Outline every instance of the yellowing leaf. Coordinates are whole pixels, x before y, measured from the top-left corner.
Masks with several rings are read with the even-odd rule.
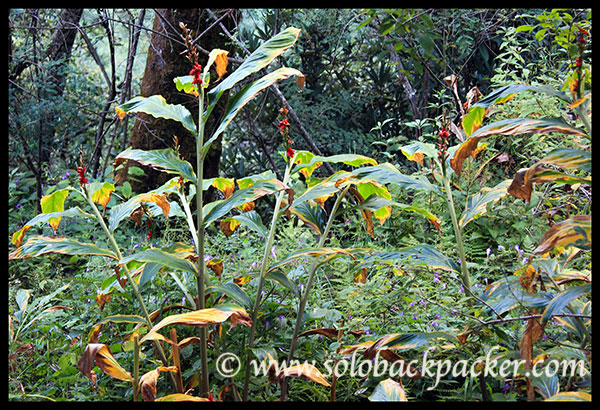
[[[152,334],[164,327],[170,325],[182,324],[183,325],[204,327],[213,324],[221,323],[230,318],[233,324],[240,323],[246,325],[252,322],[247,312],[242,307],[233,307],[227,310],[215,308],[209,308],[186,313],[168,316],[162,320],[149,331],[140,341],[141,343],[150,338]]]
[[[322,374],[316,367],[311,364],[307,363],[301,363],[303,364],[288,367],[280,371],[279,374],[271,378],[270,377],[271,382],[280,382],[283,378],[292,377],[300,377],[305,379],[311,381],[318,383],[329,388],[330,384],[329,383]]]
[[[235,187],[235,182],[233,178],[223,178],[219,177],[214,179],[211,185],[221,191],[227,200],[233,194]]]
[[[56,212],[60,212],[64,211],[64,202],[69,193],[70,192],[66,189],[56,191],[49,195],[42,197],[40,202],[42,211],[44,214]],[[61,217],[53,217],[55,218],[50,218],[48,222],[55,232],[56,232],[61,219]]]
[[[178,368],[175,366],[171,366],[167,367],[163,366],[160,366],[155,369],[142,375],[139,381],[139,390],[142,395],[142,399],[145,401],[155,401],[156,395],[156,383],[160,372],[177,372]]]
[[[176,394],[172,394],[155,399],[155,401],[163,401],[167,402],[176,401],[174,402],[183,401],[190,401],[207,402],[212,401],[207,398],[204,398],[195,396],[191,396],[186,394],[180,393],[174,393]]]
[[[206,267],[210,269],[215,273],[218,278],[220,278],[223,271],[223,263],[222,259],[212,259],[206,262]]]
[[[96,373],[92,370],[94,366],[94,362],[106,374],[123,381],[132,381],[133,379],[130,373],[123,369],[112,354],[107,345],[95,343],[92,343],[87,345],[84,352],[77,365],[78,369],[87,377],[91,379],[94,384],[96,383]]]
[[[102,183],[94,182],[90,185],[89,189],[91,193],[91,197],[94,202],[100,204],[105,208],[107,204],[110,200],[111,194],[115,190],[115,186],[111,183],[107,182]]]
[[[116,114],[121,121],[123,120],[126,115],[126,112],[117,106],[115,109]]]
[[[572,245],[585,250],[591,249],[591,215],[578,215],[556,224],[551,227],[542,237],[539,245],[533,252],[533,254],[542,254],[548,252],[556,247]]]
[[[369,398],[370,401],[408,401],[404,390],[402,384],[395,381],[389,378],[380,382],[375,389],[373,393]]]

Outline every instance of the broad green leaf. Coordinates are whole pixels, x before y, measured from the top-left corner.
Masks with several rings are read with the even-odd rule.
[[[123,381],[132,381],[133,379],[130,373],[123,369],[112,354],[107,345],[95,343],[92,343],[87,345],[84,352],[77,365],[78,369],[86,376],[96,383],[96,373],[93,371],[94,363],[106,374]]]
[[[231,282],[222,283],[210,286],[206,290],[206,294],[215,293],[223,293],[241,304],[248,309],[252,309],[252,301],[248,296],[243,289],[242,289],[236,284],[230,281]]]
[[[265,279],[272,280],[276,282],[285,288],[291,290],[296,296],[300,297],[300,291],[298,287],[295,282],[288,277],[282,270],[274,270],[266,273]]]
[[[205,226],[225,215],[232,209],[245,203],[253,201],[265,195],[275,193],[289,188],[280,181],[276,179],[269,180],[262,180],[257,182],[248,188],[237,190],[227,199],[210,203],[210,207],[206,207],[205,210],[206,211],[203,222]]]
[[[542,133],[557,132],[565,134],[578,135],[585,135],[585,132],[580,129],[571,126],[558,119],[540,119],[517,118],[513,119],[506,119],[492,123],[478,129],[469,136],[458,148],[451,159],[450,164],[455,173],[460,176],[464,160],[476,149],[480,139],[494,135],[516,135],[526,133]]]
[[[184,106],[178,105],[168,104],[162,95],[155,95],[148,97],[137,96],[127,102],[116,107],[117,113],[134,113],[141,112],[159,118],[174,120],[179,122],[195,136],[197,136],[197,129],[191,114]]]
[[[497,202],[508,194],[507,189],[512,180],[505,180],[492,188],[484,187],[478,194],[471,195],[467,198],[465,208],[460,218],[459,223],[460,227],[463,228],[470,222],[486,213],[489,204],[496,204]]]
[[[543,254],[559,246],[575,246],[584,250],[591,250],[591,215],[577,215],[561,222],[557,223],[547,230],[541,239],[539,244],[532,254]]]
[[[231,88],[240,81],[270,64],[276,57],[280,55],[297,41],[300,31],[299,29],[290,26],[262,44],[253,52],[249,55],[239,67],[217,86],[208,92],[209,102],[210,107],[214,107],[223,92]]]
[[[294,163],[296,164],[295,170],[299,170],[305,177],[310,177],[316,168],[326,162],[329,163],[341,163],[355,167],[359,167],[365,164],[377,165],[377,162],[372,158],[356,154],[344,154],[329,156],[318,156],[306,151],[297,151]]]
[[[64,202],[69,193],[69,189],[65,188],[67,189],[58,190],[49,195],[42,197],[40,202],[41,208],[43,214],[52,213],[56,213],[64,211]],[[55,232],[56,232],[61,219],[61,217],[53,217],[49,218],[48,222]]]
[[[298,203],[294,200],[294,206],[288,209],[290,212],[300,218],[304,223],[308,227],[321,236],[325,227],[327,217],[322,208],[318,204],[303,200]]]
[[[15,232],[12,236],[11,242],[18,247],[20,247],[22,243],[23,238],[25,234],[31,227],[47,222],[51,219],[55,218],[70,217],[75,217],[94,218],[94,216],[81,210],[78,206],[61,212],[55,212],[40,214],[35,217],[26,223],[19,231]]]
[[[419,176],[409,176],[401,173],[390,163],[385,163],[374,166],[368,166],[359,168],[349,173],[358,178],[366,178],[371,179],[381,184],[393,184],[405,189],[413,189],[423,191],[431,191],[439,194],[440,192],[439,188],[435,185],[431,184],[425,177]]]
[[[132,323],[146,325],[146,320],[142,317],[138,315],[126,315],[119,314],[115,315],[107,316],[95,325],[103,324],[108,322],[115,323]]]
[[[202,156],[205,157],[213,141],[216,140],[241,109],[260,92],[276,82],[287,78],[293,75],[298,76],[302,76],[301,72],[295,69],[286,67],[282,67],[264,76],[258,80],[245,86],[234,96],[229,99],[224,111],[223,118],[218,127],[210,138],[204,142]],[[224,81],[221,85],[225,83],[231,76]]]
[[[586,284],[572,287],[560,293],[553,298],[547,306],[545,310],[541,319],[541,323],[542,325],[548,321],[553,315],[560,313],[563,308],[572,300],[582,295],[587,294],[591,294],[591,283]]]
[[[418,246],[405,248],[395,251],[376,251],[363,257],[365,261],[357,266],[357,270],[377,264],[386,263],[399,263],[405,266],[423,266],[432,269],[441,269],[450,272],[460,272],[460,267],[445,255],[438,251],[434,246],[423,244]]]
[[[170,208],[170,204],[167,199],[167,194],[156,193],[151,191],[151,192],[139,194],[131,198],[124,203],[111,208],[109,219],[109,228],[112,232],[117,228],[120,222],[127,217],[133,216],[131,215],[140,208],[142,203],[154,203],[159,206],[164,216],[168,218]]]
[[[323,203],[341,189],[335,185],[335,181],[325,180],[312,186],[305,191],[301,196],[295,199],[292,205],[292,208],[297,208],[301,204],[302,204],[306,201],[315,201],[320,204]]]
[[[197,179],[191,164],[184,160],[180,159],[172,148],[145,151],[143,150],[129,148],[117,155],[115,160],[115,164],[119,164],[127,159],[133,160],[147,166],[150,166],[158,170],[172,174],[176,174],[180,176],[184,179],[191,182],[196,183]]]
[[[523,306],[540,309],[544,309],[554,296],[548,292],[540,292],[533,294],[529,293],[521,284],[518,276],[513,276],[496,281],[489,285],[481,297],[487,304],[489,309],[499,315],[500,315],[516,307]]]
[[[101,205],[104,209],[110,200],[111,193],[115,191],[115,187],[114,184],[107,182],[93,181],[95,182],[90,183],[88,187],[89,193],[90,191],[92,201]]]
[[[567,101],[569,97],[563,92],[557,91],[553,89],[545,87],[535,87],[527,85],[518,84],[514,84],[501,87],[495,90],[474,104],[462,120],[463,129],[468,137],[481,126],[484,117],[488,110],[491,106],[503,103],[508,101],[514,97],[517,92],[527,91],[542,92],[562,99]]]
[[[416,141],[412,143],[401,147],[400,146],[401,151],[405,156],[409,160],[417,162],[423,167],[423,158],[425,157],[437,159],[437,150],[434,144],[421,142],[422,141]]]
[[[238,221],[243,225],[255,231],[261,236],[265,238],[268,236],[268,232],[267,228],[263,225],[262,220],[260,216],[256,211],[252,210],[253,211],[246,212],[242,214],[233,216],[232,218]]]
[[[193,84],[194,76],[190,75],[182,76],[174,78],[173,80],[175,84],[178,91],[183,91],[188,94],[198,97],[199,93],[197,85]]]
[[[369,181],[370,182],[360,182],[356,184],[356,188],[360,195],[364,198],[368,198],[374,196],[387,200],[391,200],[391,195],[387,189],[383,185]],[[373,216],[378,219],[381,225],[383,225],[385,221],[391,214],[391,205],[387,205],[377,209],[373,211]]]
[[[20,259],[38,256],[49,253],[56,253],[70,255],[91,255],[106,256],[118,260],[118,258],[115,253],[109,250],[100,248],[94,244],[90,243],[82,243],[68,238],[35,236],[27,240],[26,243],[9,254],[9,260],[16,259]]]
[[[197,268],[195,264],[184,258],[157,248],[154,248],[139,252],[124,258],[119,261],[119,266],[125,265],[131,261],[146,262],[156,263],[169,268],[177,270],[184,271],[197,275]]]
[[[168,316],[162,320],[149,331],[140,341],[141,343],[149,339],[159,330],[166,326],[179,324],[183,325],[204,327],[209,325],[223,322],[232,317],[232,324],[241,323],[247,325],[250,321],[249,316],[243,308],[233,308],[227,309],[211,308],[199,310]]]
[[[408,401],[404,390],[401,384],[389,378],[379,382],[375,389],[369,398],[369,401],[379,402],[380,401],[384,402],[393,401]]]

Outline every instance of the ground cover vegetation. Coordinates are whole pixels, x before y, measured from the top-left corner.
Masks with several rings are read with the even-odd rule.
[[[591,400],[591,9],[203,9],[191,22],[170,20],[181,15],[174,9],[9,9],[8,269],[9,401],[510,401]],[[160,38],[168,38],[186,69],[171,74],[164,95],[177,96],[177,101],[142,93],[142,78],[156,72],[144,64]],[[133,148],[129,138],[135,127],[144,127],[163,145]],[[170,136],[153,133],[148,118],[180,127]],[[219,47],[201,47],[208,32],[220,39]],[[136,191],[137,183],[158,170],[164,176],[146,180],[147,189]],[[207,174],[218,151],[218,175]]]

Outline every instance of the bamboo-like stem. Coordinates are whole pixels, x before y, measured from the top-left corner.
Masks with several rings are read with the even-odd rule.
[[[280,211],[279,212],[285,191],[281,191],[278,195],[274,206],[272,219],[269,232],[264,250],[259,281],[257,288],[255,301],[252,313],[252,322],[250,330],[248,343],[247,347],[252,349],[254,341],[258,311],[261,301],[261,293],[264,285],[264,281],[267,268],[267,264],[268,256],[271,250],[275,234],[276,226]],[[250,373],[250,368],[249,363],[251,356],[251,351],[248,351],[242,397],[242,401],[247,401]],[[284,175],[283,184],[286,185],[289,181],[292,167],[293,167],[295,156],[289,160],[290,161]]]
[[[473,296],[470,283],[470,279],[464,248],[462,236],[462,232],[458,224],[456,212],[449,179],[447,176],[446,171],[445,164],[441,164],[442,172],[442,177],[447,199],[448,207],[450,212],[460,259],[461,277],[466,294],[471,297]],[[469,298],[469,304],[472,305],[472,300]]]
[[[203,192],[202,188],[203,184],[204,162],[203,148],[204,140],[204,123],[203,119],[204,105],[204,88],[202,84],[199,87],[199,110],[198,133],[196,142],[197,168],[196,199],[197,210],[196,211],[196,217],[198,265],[197,290],[198,294],[197,309],[205,309],[205,283],[204,240],[203,211]],[[208,396],[209,384],[207,354],[207,338],[206,327],[200,328],[200,344],[201,366],[200,389],[202,396]]]
[[[137,402],[139,399],[138,394],[139,396],[139,356],[140,350],[139,339],[139,335],[135,333],[133,342],[134,344],[134,358],[133,381],[133,401]]]
[[[315,277],[315,273],[322,257],[316,256],[310,271],[308,280],[305,287],[304,292],[299,304],[298,309],[294,333],[291,342],[290,349],[288,355],[288,363],[290,363],[293,358],[297,342],[298,335],[302,324],[302,318],[304,311]],[[329,217],[325,228],[320,238],[318,245],[319,249],[323,247],[338,209],[344,197],[351,185],[349,184],[338,196]],[[287,378],[283,378],[281,385],[281,401],[285,401],[287,398]]]
[[[114,237],[108,228],[103,218],[91,197],[90,191],[83,187],[83,193],[97,220],[100,224],[108,239],[110,244],[119,260],[123,258],[118,245]],[[149,329],[152,329],[153,324],[148,311],[141,294],[127,267],[124,265],[122,268],[126,275],[129,283],[130,283],[135,296],[140,304],[144,318]],[[156,349],[159,354],[161,360],[165,366],[168,366],[168,360],[161,345],[158,341],[153,341]],[[175,387],[175,379],[171,373],[171,381]]]

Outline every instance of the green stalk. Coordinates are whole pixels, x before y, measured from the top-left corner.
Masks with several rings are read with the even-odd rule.
[[[468,296],[473,296],[471,289],[469,271],[468,271],[461,230],[458,224],[458,222],[449,179],[446,173],[445,164],[441,164],[442,172],[442,177],[447,199],[448,207],[450,212],[458,249],[460,260],[462,282]],[[468,304],[472,303],[471,298]]]
[[[252,313],[252,321],[247,348],[251,349],[253,346],[255,334],[258,311],[261,301],[261,294],[264,284],[265,276],[267,268],[267,261],[274,239],[276,225],[279,215],[279,210],[286,191],[281,191],[277,197],[273,212],[272,219],[268,236],[264,251],[255,301]],[[245,376],[243,389],[242,400],[247,401],[250,374],[250,369],[249,362],[251,358],[252,351],[248,350],[247,356]],[[287,186],[290,176],[292,167],[294,162],[295,155],[290,161],[284,175],[283,184]]]
[[[197,209],[197,218],[196,222],[197,236],[198,270],[197,287],[198,297],[197,310],[205,309],[205,299],[204,244],[203,213],[203,175],[204,157],[203,153],[204,135],[204,123],[203,119],[204,103],[204,87],[200,84],[199,107],[198,135],[196,141],[197,169],[196,199]],[[200,389],[202,396],[208,396],[209,386],[207,354],[207,338],[206,327],[200,328],[201,371],[200,384]]]
[[[139,340],[139,335],[135,333],[134,338],[134,364],[133,387],[133,401],[139,401],[138,397],[139,391],[138,393],[139,377],[139,355],[140,351]]]
[[[321,258],[320,256],[314,259],[309,275],[309,277],[299,304],[298,309],[294,333],[292,338],[287,362],[290,364],[296,347],[298,335],[302,324],[302,318],[304,311],[314,280],[316,270],[320,262]],[[318,248],[322,248],[329,233],[331,226],[342,200],[349,189],[351,185],[347,185],[345,189],[339,194],[337,198],[327,222],[326,226],[321,236],[318,244]],[[285,401],[287,398],[287,378],[283,378],[281,386],[281,401]]]
[[[90,192],[84,187],[83,189],[84,195],[94,214],[106,235],[112,248],[119,259],[123,258],[118,245],[112,234],[108,228],[103,218],[95,204],[91,198]],[[152,328],[153,324],[141,294],[127,267],[123,264],[123,269],[131,286],[136,298],[140,304],[148,329]],[[168,366],[168,360],[161,346],[158,341],[154,341],[154,345],[165,367]],[[174,387],[175,385],[175,378],[169,371]]]

